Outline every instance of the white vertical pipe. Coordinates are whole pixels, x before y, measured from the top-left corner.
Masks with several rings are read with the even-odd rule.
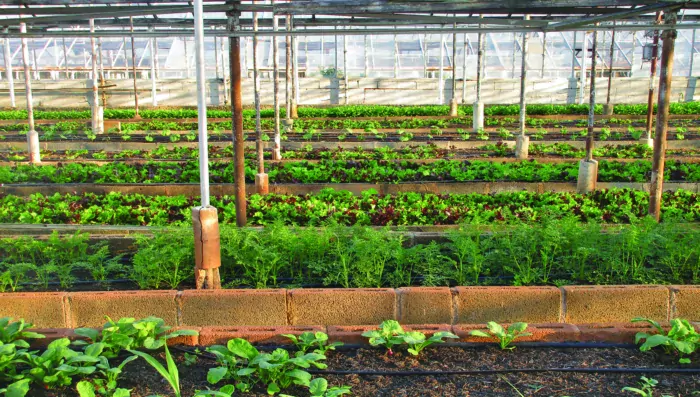
[[[573,42],[571,47],[572,49],[571,73],[571,77],[570,77],[572,80],[575,79],[575,75],[576,55],[576,50],[575,52],[576,47],[577,35],[577,31],[574,31],[573,36]]]
[[[221,59],[221,65],[223,77],[224,93],[224,102],[228,104],[229,92],[228,78],[229,74],[226,68],[226,58],[225,54],[230,53],[226,50],[224,42],[229,42],[229,40],[220,40],[220,45],[221,49],[220,53]]]
[[[198,117],[198,137],[200,181],[201,203],[202,207],[207,207],[210,205],[209,182],[208,148],[206,103],[205,78],[204,43],[203,18],[203,11],[202,0],[194,0],[195,46],[196,79],[197,89]]]
[[[396,80],[399,76],[399,53],[397,36],[398,35],[394,34],[394,51],[393,49],[394,55],[394,77]]]
[[[588,55],[588,51],[587,47],[588,41],[585,31],[583,35],[582,54],[581,66],[580,81],[579,104],[584,104],[585,94],[585,90],[587,74],[586,67],[586,62]]]
[[[520,113],[519,117],[520,131],[520,135],[523,136],[525,135],[526,117],[526,98],[527,92],[526,88],[527,80],[527,66],[528,44],[528,39],[529,33],[523,32],[522,43],[521,49],[522,51],[521,77],[520,78],[521,82],[520,105]],[[526,21],[530,19],[530,15],[526,15],[525,18]]]
[[[299,67],[298,60],[299,56],[298,52],[299,48],[298,43],[298,36],[294,35],[296,36],[292,36],[292,47],[293,55],[292,59],[293,77],[293,91],[295,102],[299,106],[300,93],[299,84]]]
[[[343,64],[344,86],[344,105],[348,105],[349,101],[348,94],[349,92],[348,87],[349,83],[347,63],[347,57],[348,53],[347,44],[347,35],[343,35]]]
[[[438,98],[438,103],[443,105],[444,101],[444,67],[445,45],[445,35],[441,33],[440,38],[440,50],[439,69],[439,80],[438,89],[439,93]]]
[[[157,93],[157,85],[155,64],[156,54],[155,50],[156,44],[155,38],[152,38],[150,44],[150,50],[151,59],[150,66],[151,84],[152,102],[152,106],[158,106]]]
[[[467,56],[468,40],[467,33],[464,34],[463,53],[463,68],[462,73],[462,104],[466,103],[466,99],[467,77]]]
[[[273,159],[276,160],[281,160],[280,108],[279,97],[279,71],[278,36],[272,36],[273,54],[273,85],[274,95],[273,99],[275,123],[274,124],[274,136]],[[273,14],[273,31],[279,31],[279,20],[277,16]],[[272,0],[273,6],[276,0]]]
[[[91,52],[91,64],[92,70],[91,74],[92,86],[92,110],[91,114],[92,130],[94,134],[103,133],[99,127],[99,107],[98,82],[98,66],[97,68],[98,59],[96,55],[96,44],[94,36],[90,38]],[[91,33],[95,33],[94,19],[89,19],[89,28]]]
[[[13,73],[10,46],[10,42],[9,38],[5,38],[4,43],[4,60],[8,83],[11,106],[13,108],[17,107],[16,106],[15,92],[14,85],[14,78]]]
[[[159,61],[158,42],[158,38],[154,36],[153,40],[154,46],[154,53],[155,59],[154,57],[155,69],[155,75],[156,79],[160,79],[159,68]]]
[[[693,29],[692,33],[691,46],[690,52],[689,71],[688,76],[691,77],[693,76],[694,60],[695,47],[696,35],[696,29]]]
[[[260,169],[258,170],[259,174],[264,172],[264,167],[262,163],[262,139],[261,116],[260,112],[261,110],[260,104],[261,100],[260,95],[260,75],[258,67],[259,59],[259,40],[257,34],[253,36],[253,52],[252,56],[253,68],[254,97],[255,119],[256,147],[260,156],[259,160],[261,164],[259,164]],[[253,31],[258,33],[258,13],[253,11]]]
[[[219,58],[219,48],[217,44],[218,44],[218,39],[215,35],[214,40],[215,61],[215,74],[217,81],[220,77],[219,70],[220,63]]]
[[[25,90],[28,118],[28,122],[29,130],[27,134],[29,161],[33,164],[41,162],[40,154],[38,133],[35,129],[33,110],[33,103],[31,81],[31,73],[29,61],[29,55],[26,38],[21,38],[22,60],[23,60],[25,84]],[[20,33],[26,33],[26,23],[20,23]]]
[[[369,77],[369,35],[365,35],[364,38],[364,77]]]

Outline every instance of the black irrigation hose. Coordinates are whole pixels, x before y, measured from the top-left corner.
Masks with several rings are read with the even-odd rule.
[[[543,373],[547,372],[570,373],[597,373],[648,374],[700,374],[700,368],[525,368],[517,369],[470,370],[425,371],[366,371],[362,370],[356,371],[334,370],[305,370],[313,375],[350,375],[373,376],[436,376],[459,375],[484,375],[518,373]]]

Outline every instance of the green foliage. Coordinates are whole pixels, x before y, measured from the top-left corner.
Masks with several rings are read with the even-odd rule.
[[[194,241],[191,231],[183,228],[162,232],[155,232],[152,237],[140,235],[136,238],[137,253],[133,256],[133,268],[129,275],[142,289],[157,289],[163,287],[176,290],[182,282],[193,277],[194,271],[191,265],[194,261],[193,255],[194,251]]]
[[[336,342],[328,343],[328,335],[323,332],[310,332],[306,331],[298,336],[290,334],[281,335],[290,339],[299,350],[299,353],[304,354],[311,350],[316,353],[325,355],[328,350],[335,350],[336,347],[344,345],[342,342]]]
[[[318,378],[311,381],[309,386],[309,390],[312,397],[336,397],[348,394],[352,394],[351,393],[350,387],[346,386],[328,388],[328,381],[322,378]]]
[[[428,338],[423,333],[416,331],[408,331],[403,336],[403,341],[410,347],[406,350],[412,355],[417,356],[427,347],[436,343],[444,343],[443,338],[457,339],[458,337],[452,333],[443,331],[434,333],[433,335]]]
[[[632,392],[643,397],[654,397],[654,391],[658,384],[658,381],[652,378],[648,378],[644,376],[640,377],[639,388],[631,387],[625,387],[621,390],[624,392]],[[662,397],[671,397],[666,395],[665,395]]]
[[[372,330],[364,332],[362,336],[369,338],[370,345],[375,346],[384,346],[390,355],[393,355],[393,346],[404,343],[403,336],[405,332],[399,323],[394,320],[384,320],[379,326],[379,330]]]
[[[511,345],[511,343],[518,338],[533,335],[530,333],[525,332],[527,328],[527,323],[521,322],[516,322],[505,328],[501,325],[492,321],[487,323],[488,333],[483,331],[475,330],[471,331],[470,335],[478,337],[491,338],[496,340],[502,350],[512,350],[516,347]]]
[[[687,356],[692,354],[700,348],[700,336],[689,322],[683,319],[671,319],[671,329],[666,333],[657,321],[645,318],[635,318],[631,322],[646,322],[656,329],[657,334],[650,334],[643,332],[636,333],[635,341],[638,345],[641,341],[645,341],[640,347],[640,351],[649,351],[654,348],[661,347],[669,355],[675,355],[679,357],[679,363],[684,364],[690,364],[690,360]]]
[[[178,368],[171,355],[167,346],[163,346],[165,351],[167,370],[159,361],[149,354],[147,353],[135,350],[127,350],[131,353],[143,359],[161,375],[167,382],[173,390],[175,397],[181,397],[179,374]]]

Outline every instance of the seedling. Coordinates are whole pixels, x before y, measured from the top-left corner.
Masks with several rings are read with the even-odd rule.
[[[150,354],[134,350],[128,350],[129,352],[143,358],[150,365],[166,380],[173,390],[175,397],[181,397],[179,374],[178,369],[166,345],[164,346],[165,352],[167,369],[158,361],[152,356]]]
[[[533,335],[524,331],[527,329],[528,324],[523,322],[512,323],[507,329],[495,322],[492,321],[487,323],[488,333],[478,330],[471,331],[470,335],[478,337],[495,338],[502,350],[513,350],[516,346],[510,346],[513,341],[518,338]]]
[[[658,385],[658,381],[652,378],[649,378],[642,376],[639,383],[639,388],[631,387],[625,387],[621,390],[624,392],[632,392],[637,394],[643,397],[654,397],[654,388]],[[672,396],[665,395],[662,397],[670,397]]]
[[[281,335],[288,338],[297,346],[300,351],[296,353],[306,354],[311,349],[316,348],[312,351],[320,354],[324,354],[329,350],[335,350],[335,347],[342,346],[343,342],[336,342],[328,343],[328,335],[322,332],[304,332],[298,337],[291,334]]]
[[[426,339],[426,335],[417,331],[412,331],[404,333],[403,337],[403,341],[409,345],[408,352],[416,357],[427,347],[435,343],[444,343],[443,338],[457,339],[459,337],[450,332],[437,332],[430,337]]]
[[[383,346],[387,348],[389,355],[393,355],[393,350],[392,349],[394,345],[398,345],[404,343],[403,335],[405,332],[399,323],[394,320],[385,320],[380,325],[378,330],[373,330],[362,333],[362,336],[369,338],[370,345],[375,346]]]
[[[700,346],[700,336],[689,322],[683,319],[671,319],[671,328],[666,335],[663,329],[658,322],[645,318],[635,318],[631,322],[647,322],[658,331],[658,334],[650,334],[642,332],[636,333],[635,342],[638,343],[643,340],[646,340],[640,347],[640,351],[648,351],[656,347],[662,347],[667,355],[676,354],[680,355],[679,363],[684,364],[688,364],[692,361],[683,355],[689,355],[695,352]]]
[[[309,385],[309,391],[312,397],[336,397],[341,396],[347,394],[351,394],[350,386],[345,386],[328,388],[328,383],[326,379],[322,378],[318,378],[311,381]]]

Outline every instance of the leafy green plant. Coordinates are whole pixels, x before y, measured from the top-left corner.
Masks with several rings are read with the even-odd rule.
[[[491,338],[496,340],[502,350],[513,350],[515,347],[510,344],[518,338],[532,335],[533,334],[525,332],[527,328],[527,323],[521,322],[516,322],[505,328],[501,325],[492,321],[487,323],[488,333],[480,330],[474,330],[470,332],[470,335],[478,337]]]
[[[80,353],[69,348],[71,341],[67,338],[61,338],[50,343],[45,351],[40,355],[26,355],[26,364],[30,369],[24,373],[34,382],[44,385],[49,388],[62,387],[70,385],[73,377],[78,375],[82,376],[92,374],[96,369],[95,364],[99,362],[99,356],[102,351],[102,346],[98,344],[87,347],[84,354]]]
[[[181,397],[179,374],[178,368],[171,355],[167,346],[164,346],[167,369],[154,357],[147,353],[135,350],[127,350],[131,353],[143,359],[158,372],[171,387],[176,397]]]
[[[652,378],[648,378],[644,376],[642,376],[639,383],[639,387],[625,387],[621,390],[624,392],[632,392],[637,394],[643,397],[654,397],[654,391],[658,384],[658,381]],[[671,397],[665,395],[662,397]]]
[[[657,321],[646,318],[635,318],[631,322],[646,322],[656,329],[657,334],[650,334],[643,332],[636,333],[635,341],[638,345],[644,339],[644,343],[640,346],[640,351],[649,351],[656,347],[661,347],[667,355],[679,355],[679,363],[684,364],[688,364],[691,362],[689,358],[684,356],[694,353],[700,346],[700,336],[689,322],[683,319],[671,319],[671,329],[666,333]]]
[[[375,346],[384,346],[387,350],[389,355],[393,355],[394,353],[392,349],[396,345],[404,344],[403,336],[405,332],[399,323],[395,320],[384,320],[379,326],[379,330],[372,330],[362,333],[362,336],[369,338],[370,345]]]
[[[7,344],[12,344],[22,348],[29,348],[29,344],[25,339],[42,339],[46,337],[41,334],[27,330],[33,327],[33,324],[27,323],[22,319],[13,322],[11,317],[0,318],[0,343]]]
[[[327,380],[323,378],[316,378],[311,381],[309,385],[309,390],[312,397],[336,397],[348,394],[351,394],[351,388],[347,386],[335,387],[329,388]]]
[[[427,347],[436,343],[444,343],[443,338],[457,339],[459,337],[450,332],[441,331],[435,333],[430,337],[428,339],[424,333],[416,331],[410,331],[402,334],[403,341],[410,347],[406,350],[412,355],[417,356]]]
[[[288,338],[300,349],[298,353],[305,354],[312,349],[314,353],[324,354],[325,355],[328,350],[335,350],[336,347],[344,345],[342,342],[336,342],[328,343],[328,335],[323,332],[310,332],[306,331],[298,336],[291,334],[281,335]]]

